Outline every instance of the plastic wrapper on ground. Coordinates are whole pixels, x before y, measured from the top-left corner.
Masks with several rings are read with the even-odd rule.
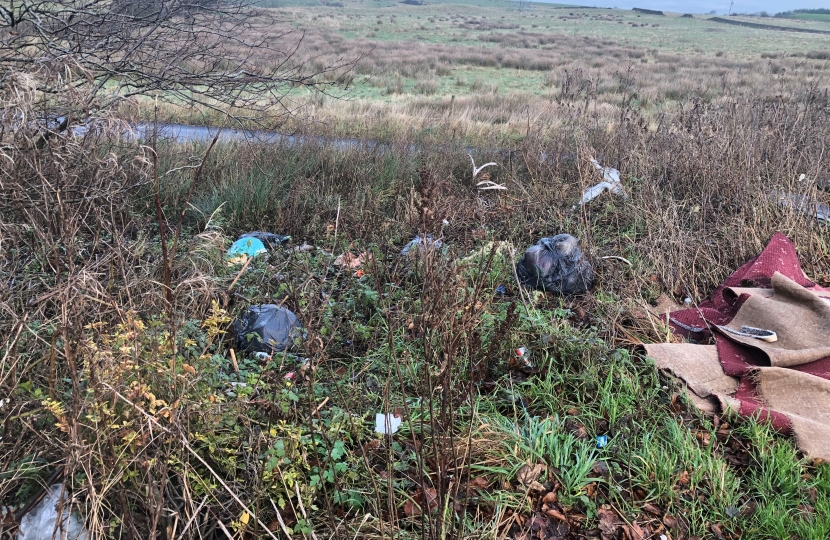
[[[22,518],[16,540],[52,540],[53,538],[63,540],[84,540],[88,539],[88,533],[77,515],[71,512],[68,495],[63,491],[63,484],[55,484],[50,487],[42,500]],[[62,498],[63,502],[60,519],[58,515],[58,508]]]

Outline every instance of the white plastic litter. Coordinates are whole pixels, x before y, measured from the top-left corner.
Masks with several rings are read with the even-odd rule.
[[[501,184],[498,184],[489,180],[489,174],[485,173],[482,177],[484,179],[476,184],[479,190],[507,190],[507,187]],[[498,166],[498,164],[494,162],[489,162],[477,168],[473,157],[468,153],[473,167],[472,174],[472,178],[475,179],[482,170],[491,166]]]
[[[792,208],[798,212],[815,218],[817,220],[826,224],[830,224],[830,207],[823,203],[817,201],[806,195],[792,194],[794,193],[780,192],[774,192],[770,195],[776,199],[779,206]]]
[[[606,191],[616,195],[621,195],[624,199],[626,195],[620,177],[620,172],[616,169],[602,166],[594,159],[589,160],[602,175],[603,181],[586,189],[583,193],[582,197],[580,201],[580,205],[584,205],[597,197]]]
[[[472,175],[473,180],[481,171],[487,167],[492,166],[497,166],[496,162],[490,162],[483,165],[477,168],[472,155],[468,154],[472,163],[473,170]]]
[[[381,434],[393,434],[397,432],[403,420],[391,413],[384,414],[379,412],[376,416],[376,421],[375,432]]]
[[[70,511],[70,506],[66,497],[66,493],[63,493],[63,508],[59,526],[55,531],[58,518],[57,509],[63,489],[63,485],[59,483],[50,487],[41,502],[25,515],[21,520],[17,540],[52,540],[53,538],[63,540],[87,540],[88,534],[81,521],[75,514]]]

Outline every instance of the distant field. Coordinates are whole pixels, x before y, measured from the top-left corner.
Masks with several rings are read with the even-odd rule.
[[[830,14],[818,14],[798,13],[787,15],[786,19],[793,19],[826,22],[830,23]]]
[[[392,7],[396,5],[407,6],[415,5],[391,0],[351,0],[347,1],[337,0],[261,0],[256,4],[261,7],[270,8],[297,6],[347,7],[352,8],[360,6],[373,7]],[[516,8],[516,2],[512,0],[412,0],[423,4],[417,7],[425,8],[430,6],[451,4],[460,5],[472,5],[484,7],[495,7]],[[562,3],[556,3],[539,2],[533,3],[534,7],[565,8],[585,8],[574,4]]]
[[[344,7],[325,6],[317,0],[265,0],[269,6],[279,5],[278,11],[296,24],[325,21],[324,25],[352,37],[363,34],[376,39],[399,39],[413,38],[419,41],[477,42],[479,36],[462,30],[480,30],[473,28],[458,28],[453,19],[475,17],[515,25],[514,30],[599,37],[626,44],[653,47],[658,49],[688,52],[716,52],[721,50],[741,54],[756,54],[775,51],[798,52],[830,45],[829,41],[817,42],[799,35],[778,35],[771,41],[767,35],[754,29],[731,28],[724,33],[723,28],[707,21],[708,17],[702,15],[689,18],[670,13],[665,16],[645,15],[626,10],[568,7],[564,4],[533,3],[527,10],[520,12],[515,2],[507,0],[457,0],[453,2],[433,1],[421,6],[406,5],[390,0],[331,0]],[[797,25],[807,28],[827,29],[823,21],[750,17],[736,17],[733,19],[780,26]],[[398,18],[398,25],[391,28],[378,28],[371,19],[393,14]],[[466,11],[465,5],[477,5],[483,9],[472,14]]]
[[[345,59],[360,59],[349,73],[329,73],[326,80],[348,82],[347,88],[335,86],[312,96],[300,89],[291,92],[292,107],[304,113],[292,128],[334,135],[408,138],[450,130],[473,142],[494,137],[508,143],[527,134],[529,121],[539,130],[558,129],[562,107],[579,104],[598,116],[613,115],[621,103],[653,119],[667,110],[691,101],[720,102],[743,96],[770,97],[803,91],[811,85],[827,88],[830,36],[735,26],[710,21],[708,16],[648,15],[627,10],[579,8],[537,3],[520,12],[516,3],[503,0],[463,0],[467,4],[434,2],[424,5],[407,5],[384,0],[330,0],[329,5],[293,0],[278,7],[260,10],[251,23],[265,37],[292,27],[304,35],[296,59],[315,71]],[[827,30],[828,24],[818,21],[748,17],[738,17],[739,21]],[[192,111],[172,111],[175,120],[203,123],[222,121],[216,113],[197,114]],[[263,57],[265,65],[277,59]]]
[[[792,18],[764,17],[747,17],[743,16],[739,17],[727,17],[731,20],[735,20],[760,24],[785,27],[790,27],[823,30],[827,30],[829,26],[825,23],[830,19],[811,18],[815,16],[811,14],[795,14]],[[815,15],[817,17],[828,17],[824,15]],[[801,15],[806,15],[806,17],[801,17]]]

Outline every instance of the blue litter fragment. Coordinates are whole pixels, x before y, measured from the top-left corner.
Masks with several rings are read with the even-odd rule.
[[[495,290],[495,294],[501,296],[505,296],[507,293],[506,289],[503,285],[499,285]]]
[[[228,251],[228,255],[232,257],[237,257],[243,255],[251,258],[267,251],[262,241],[256,238],[249,238],[241,238],[234,242]]]
[[[599,449],[604,448],[608,443],[608,439],[606,435],[601,435],[596,437],[597,447]]]

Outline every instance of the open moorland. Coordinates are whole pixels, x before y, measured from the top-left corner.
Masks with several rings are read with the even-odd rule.
[[[830,536],[830,464],[801,452],[793,438],[777,432],[766,419],[695,409],[682,382],[658,371],[641,345],[678,340],[658,314],[659,305],[697,304],[780,231],[792,240],[807,277],[830,287],[830,228],[800,205],[781,204],[780,193],[830,203],[830,34],[761,29],[708,21],[709,16],[649,15],[629,11],[481,0],[415,5],[379,0],[335,2],[265,3],[244,12],[247,33],[265,47],[246,60],[249,74],[284,65],[287,50],[298,69],[281,82],[284,100],[258,108],[256,86],[244,88],[247,110],[210,93],[193,103],[162,85],[104,108],[101,91],[118,93],[121,81],[94,86],[67,67],[54,95],[44,95],[51,71],[25,67],[3,71],[0,120],[0,409],[3,421],[0,443],[0,535],[11,535],[51,482],[62,482],[90,538],[239,539],[265,538],[780,539],[824,540]],[[596,285],[584,295],[564,296],[521,288],[514,264],[537,239],[561,233],[574,235],[596,271]],[[124,136],[124,121],[157,119],[164,122],[267,128],[308,136],[279,142],[136,140]],[[259,357],[241,348],[232,324],[250,305],[277,304],[294,311],[304,328],[289,350]],[[244,261],[228,259],[226,251],[239,234],[257,230],[291,236],[286,243]],[[34,122],[59,101],[87,115],[83,133],[43,133]],[[625,196],[607,192],[580,206],[583,190],[601,180],[589,158],[620,170]],[[823,20],[734,17],[738,21],[830,31]],[[442,241],[403,258],[400,250],[418,233]],[[376,415],[389,413],[402,422],[394,435],[377,434]],[[473,179],[470,159],[496,163]],[[481,190],[482,179],[506,189]]]
[[[515,142],[530,132],[544,134],[562,127],[562,118],[578,106],[585,114],[613,124],[623,106],[645,116],[651,129],[664,117],[693,102],[722,106],[747,97],[761,100],[790,99],[827,89],[826,71],[830,57],[830,34],[763,31],[709,21],[707,16],[684,17],[679,14],[657,16],[619,10],[565,8],[537,3],[520,13],[511,2],[480,2],[472,13],[466,4],[390,5],[374,2],[345,2],[344,7],[292,6],[261,10],[252,20],[265,41],[290,29],[296,32],[284,39],[298,42],[297,58],[319,69],[345,59],[360,59],[346,71],[326,73],[327,78],[347,83],[347,89],[333,88],[309,96],[298,90],[292,107],[302,114],[282,129],[341,136],[412,140],[437,133],[472,143],[487,141]],[[827,23],[786,19],[733,17],[729,20],[748,22],[830,31]],[[183,123],[223,124],[220,115],[186,109],[170,115]],[[282,114],[260,119],[269,126],[283,119]],[[257,62],[272,63],[281,60],[263,55]],[[150,118],[153,109],[144,107],[144,118]]]

